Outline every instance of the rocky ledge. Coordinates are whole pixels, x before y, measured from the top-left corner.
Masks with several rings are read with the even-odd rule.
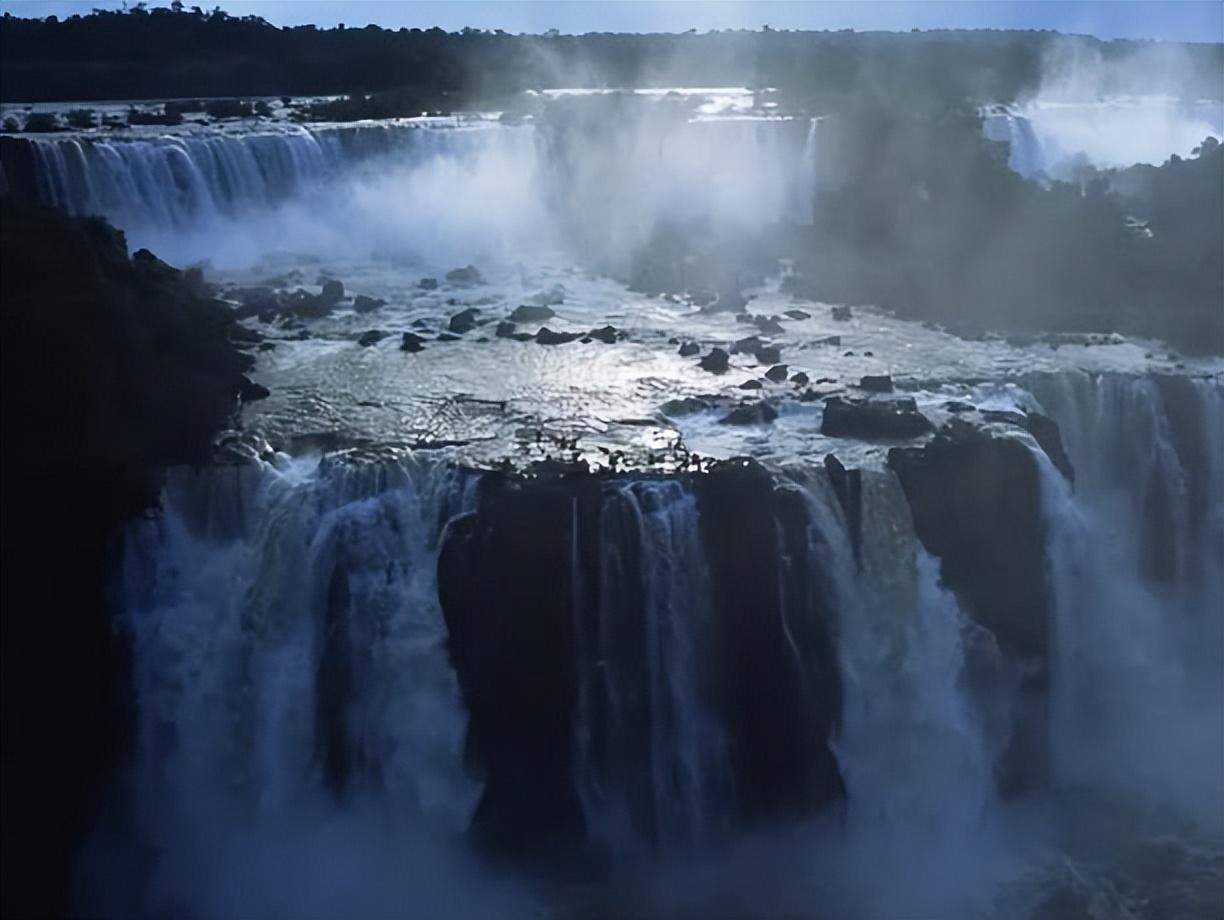
[[[129,258],[123,235],[99,219],[70,218],[50,209],[0,197],[0,334],[4,399],[2,419],[3,612],[4,812],[5,915],[58,916],[68,913],[68,881],[74,849],[106,794],[97,778],[109,776],[125,741],[126,655],[111,626],[106,601],[115,551],[114,532],[120,521],[155,505],[164,466],[208,463],[214,438],[235,412],[241,394],[258,395],[243,375],[254,362],[237,347],[249,343],[228,308],[211,300],[196,278],[171,268],[144,250]]]

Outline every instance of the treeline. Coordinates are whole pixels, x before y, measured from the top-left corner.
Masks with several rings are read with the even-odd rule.
[[[942,97],[1005,101],[1034,90],[1040,82],[1047,53],[1055,43],[1072,43],[1076,54],[1103,61],[1120,60],[1151,47],[1154,43],[1070,38],[1052,32],[960,31],[893,33],[750,31],[673,34],[512,35],[500,31],[420,29],[277,27],[257,17],[238,17],[175,3],[174,9],[137,6],[125,12],[101,11],[65,19],[25,19],[6,14],[0,21],[0,97],[7,101],[38,101],[366,93],[409,87],[422,94],[446,92],[474,98],[529,88],[565,86],[709,85],[775,86],[817,101],[822,94],[842,94],[864,84],[901,93],[918,83]],[[1220,97],[1222,90],[1216,77],[1224,63],[1221,45],[1178,45],[1186,64],[1178,75],[1180,95]]]

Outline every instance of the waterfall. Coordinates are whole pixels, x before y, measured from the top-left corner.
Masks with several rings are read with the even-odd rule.
[[[798,165],[793,197],[792,218],[796,223],[811,224],[815,219],[818,167],[818,135],[819,117],[811,117]]]
[[[1013,171],[1028,179],[1045,180],[1054,158],[1048,155],[1031,121],[1025,114],[1010,107],[999,106],[986,111],[983,123],[983,132],[988,139],[1008,143],[1008,165]]]
[[[1149,806],[1165,806],[1217,833],[1224,829],[1224,785],[1218,768],[1224,733],[1219,716],[1224,707],[1219,675],[1224,671],[1224,577],[1224,494],[1220,472],[1224,449],[1224,389],[1219,380],[1070,374],[1034,380],[1033,391],[1062,427],[1078,475],[1074,492],[1039,453],[1048,531],[1048,565],[1055,614],[1051,698],[1055,780],[1067,786],[1117,790]]]
[[[613,483],[604,498],[600,527],[601,550],[598,603],[593,611],[578,605],[579,679],[577,783],[592,834],[613,852],[628,855],[651,835],[663,850],[682,850],[699,845],[725,809],[729,776],[720,728],[701,695],[700,669],[705,658],[703,640],[711,625],[708,576],[698,535],[696,499],[681,482],[646,480]]]
[[[135,837],[157,851],[143,911],[180,910],[185,901],[194,916],[333,916],[350,911],[373,916],[414,904],[427,915],[468,911],[460,902],[443,907],[465,885],[455,853],[479,790],[462,766],[465,717],[447,654],[435,583],[435,547],[444,522],[473,503],[473,477],[443,466],[407,463],[354,468],[315,461],[172,472],[159,518],[132,526],[125,554],[121,626],[131,634],[137,724],[132,788]],[[500,909],[483,902],[475,917]]]
[[[648,239],[658,221],[679,221],[750,230],[784,218],[810,223],[816,140],[814,123],[802,143],[789,119],[702,119],[661,127],[649,121],[607,125],[609,138],[593,140],[579,132],[558,138],[533,124],[507,125],[485,121],[446,125],[393,122],[352,125],[152,134],[81,134],[20,139],[30,147],[38,196],[73,213],[103,215],[125,231],[133,248],[148,247],[170,261],[246,265],[272,250],[366,258],[372,253],[422,255],[446,263],[504,251],[518,257],[535,246],[563,244],[568,236],[557,228],[569,222],[589,234],[607,232],[608,239],[592,248],[630,248]]]

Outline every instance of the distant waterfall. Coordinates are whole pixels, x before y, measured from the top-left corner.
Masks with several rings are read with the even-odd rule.
[[[796,223],[811,224],[815,219],[818,167],[818,129],[820,118],[812,117],[798,162],[791,216]]]
[[[1038,136],[1031,122],[1024,114],[1009,107],[998,106],[989,111],[984,118],[984,134],[988,139],[1008,143],[1008,164],[1013,171],[1028,179],[1047,180],[1052,161]]]
[[[420,162],[433,157],[460,157],[475,152],[492,138],[502,139],[516,131],[497,127],[440,127],[387,123],[349,127],[293,128],[267,132],[182,134],[148,137],[82,136],[31,140],[43,198],[73,213],[103,215],[124,229],[151,228],[166,232],[221,218],[239,218],[313,190],[359,164],[380,157],[397,156]]]

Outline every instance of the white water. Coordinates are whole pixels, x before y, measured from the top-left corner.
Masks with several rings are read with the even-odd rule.
[[[278,469],[259,465],[172,474],[160,518],[132,528],[125,557],[123,628],[131,633],[138,726],[132,788],[135,806],[128,847],[149,846],[155,854],[140,902],[126,904],[118,875],[96,882],[87,911],[200,917],[481,916],[510,913],[526,902],[487,872],[478,872],[460,844],[479,789],[461,767],[465,718],[444,645],[445,633],[435,589],[434,547],[444,520],[471,503],[470,481],[448,469],[408,464],[351,469],[295,460]],[[340,789],[330,788],[325,763],[339,734],[348,773]],[[339,697],[334,734],[320,719],[321,691]],[[326,689],[323,684],[338,667],[348,676]],[[337,604],[336,580],[347,585],[346,601]],[[103,867],[119,856],[93,854]],[[106,872],[86,861],[85,873]]]
[[[1050,380],[1041,400],[1062,423],[1069,453],[1079,473],[1074,493],[1042,457],[1043,505],[1049,531],[1049,567],[1055,611],[1052,704],[1052,745],[1057,781],[1067,785],[1112,790],[1173,811],[1209,832],[1224,833],[1224,633],[1224,385],[1207,379],[1187,382],[1190,443],[1177,444],[1164,398],[1151,377],[1066,375]],[[1173,571],[1151,573],[1145,560],[1153,551],[1168,555]],[[1194,447],[1200,453],[1203,469],[1191,476],[1184,453]],[[1153,548],[1146,539],[1156,530],[1162,545]],[[1153,518],[1152,505],[1168,511]]]
[[[796,191],[809,200],[815,134],[809,131],[806,145],[789,119],[692,119],[658,131],[658,125],[628,121],[614,135],[616,147],[571,136],[560,146],[539,127],[477,120],[452,124],[406,121],[337,126],[119,135],[86,134],[32,140],[42,197],[75,213],[104,215],[127,233],[132,248],[147,247],[176,264],[208,260],[220,266],[246,267],[277,251],[353,259],[374,257],[453,264],[585,244],[557,227],[599,225],[588,245],[613,246],[620,253],[644,242],[660,220],[708,222],[725,229],[754,228],[784,218],[811,221],[810,208],[796,206]]]
[[[702,633],[712,625],[707,571],[699,539],[696,500],[680,481],[617,482],[606,497],[601,522],[601,583],[598,610],[580,612],[579,635],[593,639],[580,648],[577,784],[592,837],[622,859],[641,855],[646,829],[634,824],[634,810],[652,823],[661,851],[690,852],[717,830],[730,779],[723,736],[715,718],[699,697],[699,676],[703,655]],[[625,623],[640,622],[645,636],[630,638],[642,639],[645,662],[625,653]],[[628,759],[633,748],[646,744],[646,765]],[[630,801],[631,792],[642,785],[643,765],[648,778],[642,801]],[[637,571],[630,570],[626,552],[638,554]],[[635,609],[634,587],[640,578],[641,609]],[[594,750],[594,733],[601,733],[601,751]]]
[[[1186,158],[1206,137],[1224,138],[1224,102],[1188,102],[1170,97],[1151,96],[1147,97],[1117,97],[1085,102],[1038,98],[1016,105],[992,107],[985,112],[984,132],[990,139],[1010,142],[1009,166],[1021,175],[1034,179],[1068,179],[1077,163],[1100,168],[1123,168],[1137,164],[1159,165],[1175,154]]]

